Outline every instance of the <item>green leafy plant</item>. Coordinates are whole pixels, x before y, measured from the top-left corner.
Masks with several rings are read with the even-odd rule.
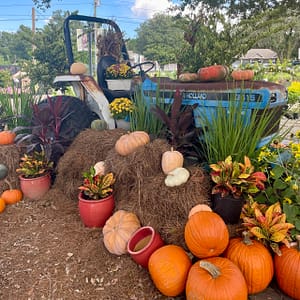
[[[222,197],[226,196],[229,194],[236,198],[239,198],[243,196],[253,195],[264,189],[264,181],[267,179],[264,173],[259,171],[255,172],[254,167],[251,163],[250,159],[246,156],[244,156],[244,163],[240,163],[236,161],[232,161],[232,157],[228,156],[224,161],[220,161],[216,164],[211,164],[210,166],[211,170],[210,175],[213,182],[217,184],[212,188],[212,194],[220,193]]]
[[[300,233],[300,152],[300,130],[295,135],[293,141],[287,145],[282,143],[278,140],[273,141],[270,145],[260,148],[257,159],[257,167],[267,175],[266,189],[262,191],[256,196],[256,200],[260,203],[271,204],[275,203],[279,201],[287,217],[287,221],[295,225],[295,227],[292,231],[292,237]]]
[[[83,173],[83,185],[78,188],[83,192],[84,197],[87,199],[93,200],[102,199],[107,197],[112,194],[113,190],[112,186],[114,185],[115,179],[113,173],[108,173],[103,175],[97,174],[95,169],[93,165],[89,170]]]
[[[281,252],[279,248],[279,244],[282,243],[289,247],[289,242],[291,241],[290,232],[289,234],[290,229],[294,228],[294,225],[286,222],[286,215],[282,212],[281,207],[279,201],[269,206],[264,204],[260,204],[254,201],[252,201],[244,205],[241,216],[243,220],[243,224],[250,232],[254,237],[272,249],[276,254],[281,255]]]
[[[214,111],[206,113],[205,108],[199,107],[203,111],[198,117],[199,124],[203,131],[201,138],[203,149],[203,155],[208,164],[215,163],[224,159],[224,157],[231,155],[234,160],[241,161],[245,153],[252,159],[256,157],[256,150],[263,137],[271,135],[279,124],[280,118],[274,116],[279,112],[275,109],[270,111],[267,107],[261,110],[250,108],[250,103],[246,90],[241,90],[240,96],[236,95],[229,95],[228,107],[221,107],[226,104],[221,100]],[[250,115],[247,113],[251,111]]]
[[[35,178],[43,175],[53,170],[53,162],[49,161],[46,156],[44,151],[39,152],[35,151],[31,154],[24,154],[21,158],[20,164],[18,169],[15,171],[26,178]]]

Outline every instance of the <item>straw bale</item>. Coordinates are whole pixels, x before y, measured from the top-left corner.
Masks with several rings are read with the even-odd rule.
[[[9,181],[13,188],[20,188],[18,176],[15,170],[19,167],[19,163],[21,155],[18,149],[15,144],[11,144],[13,145],[1,145],[0,148],[0,162],[8,167],[8,174],[6,178]],[[9,188],[8,184],[3,180],[1,180],[0,183],[0,189],[1,193],[5,190]]]

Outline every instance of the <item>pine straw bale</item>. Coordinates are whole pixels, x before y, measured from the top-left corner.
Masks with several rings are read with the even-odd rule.
[[[116,200],[126,197],[130,191],[146,178],[150,176],[155,176],[160,173],[162,173],[161,164],[162,153],[170,149],[170,147],[166,140],[160,139],[156,139],[140,148],[133,153],[127,156],[120,156],[113,148],[106,156],[105,163],[107,170],[113,172],[116,177],[116,182],[114,187]]]
[[[187,183],[177,187],[167,187],[164,183],[165,175],[161,172],[153,176],[141,178],[136,183],[128,195],[124,195],[122,199],[119,199],[116,209],[124,209],[136,213],[139,218],[142,225],[149,225],[153,227],[159,232],[166,243],[175,244],[185,247],[184,238],[184,229],[190,209],[197,204],[210,204],[210,183],[209,176],[200,167],[190,167],[189,170],[191,175]]]
[[[78,188],[82,183],[82,172],[86,171],[97,162],[105,159],[109,151],[114,148],[114,145],[117,139],[127,131],[122,129],[106,130],[101,131],[90,129],[86,129],[77,135],[77,136],[66,152],[60,159],[57,168],[57,176],[54,184],[55,188],[61,189],[69,198],[77,199]]]
[[[13,188],[20,188],[18,176],[16,172],[16,170],[19,166],[20,159],[21,155],[19,150],[18,149],[15,144],[11,144],[13,145],[1,145],[0,148],[0,163],[6,165],[8,169],[8,174],[6,178],[8,182],[12,185]],[[9,188],[8,184],[3,180],[1,180],[0,183],[0,189],[1,193],[5,190]]]

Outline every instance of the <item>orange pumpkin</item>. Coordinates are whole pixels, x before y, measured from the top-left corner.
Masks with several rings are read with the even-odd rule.
[[[137,229],[141,227],[138,217],[134,213],[123,210],[118,210],[107,220],[103,228],[103,238],[104,244],[106,248],[109,252],[113,254],[120,255],[127,253],[127,244],[129,240],[133,234]]]
[[[6,190],[2,193],[1,198],[4,199],[5,203],[8,204],[14,204],[22,200],[23,196],[22,191],[18,189],[10,189]]]
[[[9,130],[4,130],[0,132],[0,145],[6,145],[13,144],[14,142],[14,138],[15,140],[16,135],[15,133]]]
[[[178,151],[173,150],[173,146],[170,151],[167,151],[163,153],[161,163],[162,168],[163,172],[167,175],[170,172],[177,168],[182,167],[183,167],[184,158],[182,154]]]
[[[248,299],[246,282],[243,275],[237,266],[227,258],[219,257],[211,257],[194,263],[188,274],[185,291],[186,291],[186,300],[202,299],[215,300],[246,300]]]
[[[229,259],[237,265],[242,272],[245,278],[248,288],[248,293],[251,294],[258,293],[264,290],[268,286],[272,279],[274,273],[273,260],[271,255],[267,248],[261,243],[255,240],[251,240],[248,233],[246,231],[243,238],[234,238],[230,239],[229,244],[224,254],[225,257]]]
[[[189,218],[194,214],[200,211],[212,211],[212,210],[208,205],[204,204],[198,204],[193,207],[192,208],[189,213],[188,218]]]
[[[6,204],[4,199],[2,198],[0,198],[0,213],[1,213],[5,210]]]
[[[148,269],[151,277],[156,287],[160,292],[166,296],[171,297],[176,297],[184,291],[185,287],[186,279],[190,268],[192,264],[191,260],[185,251],[180,247],[176,245],[168,245],[161,247],[154,252],[153,252],[149,259],[148,265]]]
[[[225,78],[228,74],[228,69],[226,66],[220,65],[212,65],[214,66],[210,66],[201,68],[197,71],[199,78],[200,82],[218,81],[224,80]]]
[[[192,254],[199,258],[205,258],[219,255],[225,250],[228,244],[229,240],[229,234],[227,226],[219,215],[213,212],[209,211],[199,211],[191,216],[188,220],[185,226],[184,236],[186,244]]]
[[[148,134],[144,131],[135,131],[121,136],[117,141],[115,145],[115,149],[117,153],[123,156],[126,156],[134,152],[140,147],[145,145],[150,142],[150,138]]]
[[[282,254],[281,256],[275,255],[274,257],[275,275],[279,288],[285,293],[292,298],[296,300],[300,300],[300,235],[296,235],[297,242],[292,244],[290,248],[286,247],[285,245],[280,248]]]
[[[231,76],[234,80],[238,81],[245,80],[252,80],[254,77],[254,71],[252,70],[233,70],[231,74]]]

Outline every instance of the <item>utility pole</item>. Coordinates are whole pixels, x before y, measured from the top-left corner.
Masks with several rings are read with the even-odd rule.
[[[94,55],[94,63],[95,61],[94,67],[95,77],[97,74],[97,23],[94,23],[94,45],[95,43],[94,52],[95,52]],[[97,17],[97,6],[101,5],[100,4],[100,0],[94,0],[94,17]]]
[[[35,9],[36,8],[32,7],[32,39],[34,39],[35,31],[36,31],[35,20],[36,19],[35,16]],[[35,49],[35,45],[32,43],[32,47],[33,51]]]

